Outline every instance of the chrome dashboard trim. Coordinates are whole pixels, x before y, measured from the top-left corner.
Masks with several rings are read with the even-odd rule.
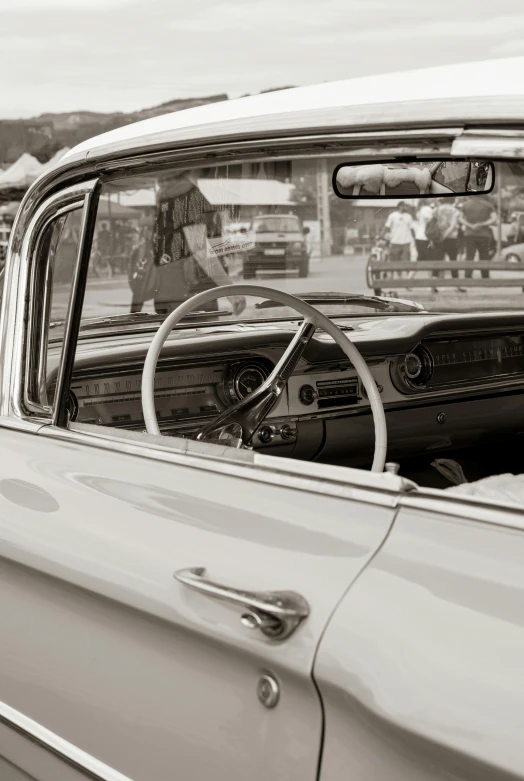
[[[75,769],[87,775],[95,781],[132,781],[132,779],[107,765],[45,727],[4,702],[0,701],[0,722],[11,728],[25,737],[53,754]]]

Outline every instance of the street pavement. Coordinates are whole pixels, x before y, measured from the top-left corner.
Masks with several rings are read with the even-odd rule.
[[[334,291],[342,293],[372,294],[366,283],[366,268],[367,258],[359,255],[337,255],[326,258],[311,258],[310,273],[307,278],[297,278],[295,274],[287,275],[275,272],[263,272],[254,280],[248,280],[251,285],[274,287],[288,293],[300,295],[308,293]],[[520,288],[475,288],[462,293],[452,288],[443,288],[436,294],[429,288],[397,289],[393,295],[418,301],[431,311],[466,311],[476,309],[517,308],[522,309],[524,305],[524,296]],[[89,276],[84,302],[84,318],[128,313],[130,309],[131,293],[126,274],[120,274],[109,280]],[[65,317],[70,289],[70,285],[58,285],[55,290],[53,301],[53,320]],[[248,299],[243,317],[268,317],[268,309],[255,309],[255,299]],[[144,303],[143,312],[154,312],[153,301]],[[221,309],[230,309],[231,303],[226,299],[219,301]],[[242,277],[232,273],[232,282],[243,282]],[[281,309],[274,316],[287,316],[287,310]],[[493,271],[492,277],[505,273]],[[384,288],[383,295],[389,292]],[[428,279],[428,285],[434,283]]]

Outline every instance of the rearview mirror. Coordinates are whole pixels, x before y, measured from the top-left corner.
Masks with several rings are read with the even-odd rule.
[[[393,161],[370,163],[344,163],[337,166],[333,173],[333,188],[336,195],[343,199],[382,198],[415,198],[488,194],[493,190],[495,179],[494,165],[489,161],[449,160]]]

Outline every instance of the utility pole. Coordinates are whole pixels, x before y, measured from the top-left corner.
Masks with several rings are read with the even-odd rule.
[[[498,216],[497,241],[497,257],[501,258],[500,257],[501,250],[502,246],[502,169],[503,165],[499,165],[498,172],[498,185],[497,194]]]
[[[317,159],[317,216],[320,228],[320,242],[321,256],[324,257],[330,256],[332,252],[332,238],[331,223],[329,201],[329,190],[330,184],[326,158]]]

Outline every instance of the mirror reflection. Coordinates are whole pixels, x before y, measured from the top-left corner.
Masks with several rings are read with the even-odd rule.
[[[333,189],[340,198],[369,198],[459,196],[490,193],[494,186],[494,168],[492,163],[483,161],[453,160],[428,161],[406,162],[399,161],[364,164],[343,164],[336,167],[333,176]]]

